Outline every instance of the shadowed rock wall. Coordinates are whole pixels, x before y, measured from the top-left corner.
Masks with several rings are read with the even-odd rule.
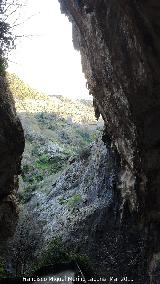
[[[76,49],[80,50],[82,58],[82,63],[83,71],[87,80],[89,92],[93,95],[95,108],[97,117],[101,114],[104,120],[106,127],[106,137],[110,136],[113,147],[117,148],[121,158],[121,170],[119,176],[119,184],[122,200],[118,207],[119,221],[119,227],[125,222],[125,233],[132,234],[132,232],[134,237],[140,235],[144,241],[143,251],[146,261],[137,263],[134,257],[128,272],[129,275],[133,275],[132,270],[134,265],[134,274],[136,274],[136,266],[139,275],[135,275],[136,283],[159,283],[158,271],[160,244],[158,236],[160,232],[160,130],[160,98],[159,94],[160,88],[160,20],[160,3],[157,1],[119,0],[88,0],[84,1],[66,0],[59,0],[61,7],[63,13],[67,14],[73,26],[73,42]],[[120,260],[117,264],[117,272],[121,265]],[[131,237],[127,249],[133,241]],[[104,230],[107,234],[107,225]],[[142,279],[142,271],[145,277]],[[131,248],[133,255],[134,247]],[[141,252],[141,246],[138,251]]]
[[[5,77],[1,76],[0,79],[0,253],[4,248],[4,246],[7,239],[9,237],[13,234],[16,225],[18,214],[18,208],[16,198],[16,192],[18,189],[18,175],[20,174],[20,170],[21,156],[23,152],[24,146],[24,139],[23,130],[20,122],[16,114],[14,103],[12,96],[9,90],[6,82]]]

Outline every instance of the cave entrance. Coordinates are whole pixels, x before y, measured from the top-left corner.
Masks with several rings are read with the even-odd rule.
[[[35,252],[40,254],[43,244],[50,242],[48,253],[43,260],[45,265],[65,260],[71,261],[71,254],[68,255],[59,235],[67,218],[72,218],[72,211],[78,210],[85,198],[78,190],[78,186],[84,165],[90,154],[92,144],[101,134],[103,126],[102,120],[96,121],[91,99],[85,86],[86,83],[81,69],[80,54],[72,47],[72,28],[66,17],[60,13],[59,1],[47,0],[44,5],[44,0],[29,0],[20,6],[20,17],[15,19],[13,13],[10,20],[15,27],[16,41],[17,47],[9,57],[8,80],[11,91],[15,99],[17,112],[23,126],[25,134],[25,149],[22,161],[22,174],[20,178],[19,197],[22,207],[13,245],[14,249],[14,262],[16,259],[16,275],[21,275],[31,268],[30,264],[35,262]],[[73,188],[69,192],[70,184],[74,184]],[[60,212],[64,211],[64,218]]]
[[[92,98],[88,93],[86,86],[86,82],[82,71],[80,53],[74,49],[72,41],[72,26],[65,15],[61,14],[59,1],[47,0],[44,5],[44,0],[27,0],[22,1],[16,0],[16,4],[20,6],[14,12],[14,4],[12,0],[8,0],[9,17],[10,25],[13,25],[13,32],[16,36],[16,49],[12,51],[9,57],[8,78],[11,91],[15,98],[17,111],[22,123],[25,133],[26,146],[22,162],[22,176],[20,184],[20,190],[25,187],[25,196],[23,196],[25,202],[29,200],[37,188],[37,184],[41,184],[51,174],[55,175],[55,179],[66,166],[73,161],[77,155],[82,155],[99,134],[103,124],[102,120],[97,123],[92,105]],[[10,7],[9,3],[13,3]]]

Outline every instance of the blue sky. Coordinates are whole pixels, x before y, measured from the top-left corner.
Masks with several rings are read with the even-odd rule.
[[[9,71],[14,72],[33,87],[50,94],[55,94],[73,97],[74,98],[91,98],[88,94],[85,85],[85,80],[82,71],[80,54],[74,50],[72,42],[72,27],[66,16],[61,14],[58,0],[24,0],[26,5],[8,18],[11,24],[17,19],[14,31],[17,35],[25,35],[17,41],[17,46],[16,50],[12,51],[9,58]]]

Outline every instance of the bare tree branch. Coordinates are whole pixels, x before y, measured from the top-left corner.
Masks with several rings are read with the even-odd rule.
[[[25,19],[24,21],[17,24],[14,24],[14,22],[11,28],[12,28],[12,29],[16,27],[24,24],[29,20],[35,16],[41,13],[37,13],[35,14],[34,14]]]

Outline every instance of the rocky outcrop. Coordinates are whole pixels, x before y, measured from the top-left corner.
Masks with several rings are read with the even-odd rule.
[[[56,180],[54,176],[47,177],[39,184],[39,188],[33,193],[29,202],[25,204],[24,209],[20,215],[19,224],[14,238],[18,244],[22,244],[21,252],[27,244],[27,252],[30,251],[29,258],[29,266],[34,266],[31,263],[31,251],[33,252],[30,247],[31,237],[38,240],[39,245],[35,250],[34,254],[41,256],[53,239],[60,237],[70,252],[79,253],[83,255],[87,255],[91,260],[98,274],[97,268],[98,254],[101,252],[94,247],[98,245],[96,238],[98,233],[103,238],[104,227],[106,229],[106,224],[110,225],[117,222],[117,206],[120,202],[120,198],[119,194],[116,190],[119,168],[117,155],[104,145],[100,138],[87,150],[81,156],[76,158],[61,174]],[[18,233],[25,227],[22,231],[29,230],[30,239],[27,238],[27,233],[23,233],[24,237]],[[112,220],[103,218],[108,214],[112,214]],[[35,230],[34,222],[36,226],[42,230],[37,235],[38,229]],[[105,259],[101,262],[105,267]],[[13,260],[13,266],[15,266],[15,257]],[[102,259],[104,254],[100,255]],[[23,216],[26,210],[25,217]],[[37,218],[34,220],[34,215]],[[27,257],[24,258],[26,262]]]
[[[16,193],[18,189],[18,176],[20,172],[21,157],[23,152],[24,146],[24,139],[23,130],[20,122],[16,114],[14,103],[12,96],[5,81],[5,77],[1,76],[0,79],[0,253],[4,248],[4,246],[7,239],[10,236],[14,233],[15,227],[17,221],[18,213],[18,208],[16,198]]]
[[[146,283],[147,279],[146,273],[145,234],[144,229],[137,225],[136,220],[130,213],[127,204],[123,205],[123,200],[118,187],[120,171],[120,164],[119,155],[112,150],[110,146],[103,143],[100,138],[92,146],[79,157],[75,158],[65,171],[61,172],[60,176],[56,180],[54,175],[44,179],[39,185],[38,189],[34,192],[28,203],[26,203],[22,210],[12,246],[16,254],[11,261],[14,269],[17,263],[15,259],[21,259],[23,254],[23,261],[19,265],[25,264],[25,274],[29,274],[35,263],[43,263],[43,256],[54,239],[58,238],[62,239],[61,245],[66,247],[71,255],[76,254],[88,257],[97,279],[105,277],[108,284],[111,276],[121,280],[127,275],[129,280],[139,281],[140,280]],[[38,243],[35,248],[32,243],[32,239],[34,244]],[[19,242],[22,246],[19,250]],[[51,261],[55,261],[54,257]],[[27,237],[29,233],[30,238]]]
[[[160,161],[159,163],[160,143],[159,127],[160,119],[160,104],[159,93],[160,79],[159,74],[160,66],[159,59],[160,55],[159,48],[159,26],[160,5],[158,1],[119,0],[88,0],[84,1],[66,0],[59,0],[62,10],[69,18],[73,25],[73,42],[76,49],[80,50],[82,57],[82,65],[88,84],[89,92],[93,95],[97,118],[101,114],[104,120],[107,131],[111,139],[113,145],[117,148],[121,158],[121,171],[119,177],[120,187],[122,202],[118,204],[117,213],[126,224],[125,233],[128,237],[129,242],[125,243],[130,251],[130,246],[139,234],[144,240],[144,248],[139,247],[139,255],[142,250],[145,256],[146,262],[138,262],[134,257],[128,270],[128,275],[133,275],[133,270],[135,273],[135,283],[158,283],[158,266],[160,261],[159,257],[160,245],[158,236],[160,223],[160,195],[159,191],[160,183]],[[123,267],[121,262],[117,259],[117,272]],[[108,231],[108,225],[103,227],[106,235]],[[105,213],[103,218],[109,218],[109,214]],[[113,231],[115,231],[116,226],[112,224]],[[129,238],[130,232],[135,237]],[[134,256],[134,245],[131,249]],[[121,225],[121,221],[118,227],[122,231]],[[137,265],[138,275],[135,269]],[[148,277],[150,274],[150,281]]]
[[[26,205],[26,209],[33,214],[33,212],[38,213],[39,217],[38,218],[40,224],[43,224],[43,236],[46,241],[50,240],[57,235],[61,235],[63,239],[70,238],[70,231],[74,231],[73,227],[79,227],[79,223],[85,221],[88,216],[94,215],[97,210],[100,210],[106,206],[112,204],[116,182],[118,173],[118,167],[116,162],[116,158],[106,147],[100,139],[94,143],[92,147],[87,149],[84,155],[78,158],[53,182],[52,183],[53,177],[46,179],[39,184],[39,188],[33,195],[31,200]]]

